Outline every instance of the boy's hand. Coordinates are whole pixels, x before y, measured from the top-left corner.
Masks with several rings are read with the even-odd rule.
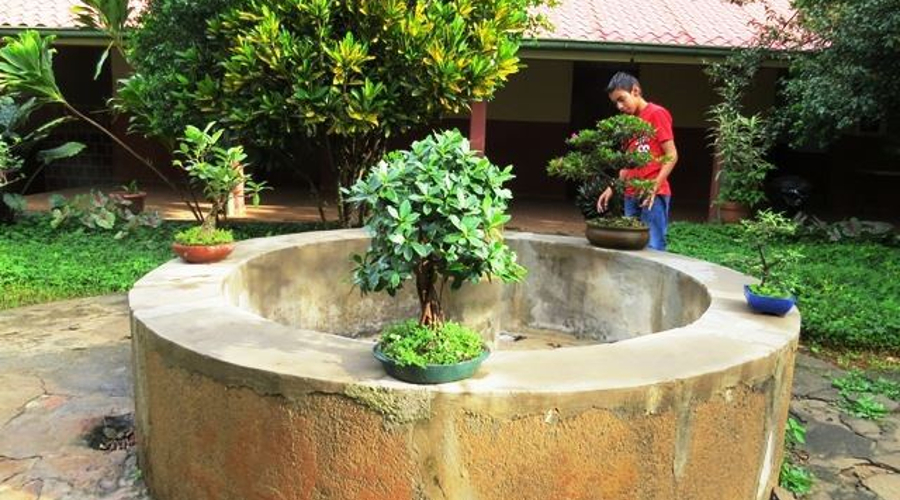
[[[598,212],[601,213],[605,212],[608,208],[610,200],[613,194],[613,191],[611,187],[607,187],[601,194],[598,199],[596,206]]]
[[[647,210],[651,210],[656,196],[655,192],[654,192],[645,197],[641,204],[643,208]]]

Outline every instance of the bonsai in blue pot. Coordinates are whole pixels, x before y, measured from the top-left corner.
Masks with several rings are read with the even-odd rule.
[[[796,284],[789,272],[790,266],[802,257],[796,250],[772,251],[772,243],[778,239],[796,234],[797,224],[778,213],[767,210],[758,213],[754,219],[742,221],[744,239],[754,247],[759,261],[754,263],[759,275],[759,284],[744,285],[744,294],[750,308],[756,312],[783,316],[789,312],[796,302],[796,297],[792,294]]]

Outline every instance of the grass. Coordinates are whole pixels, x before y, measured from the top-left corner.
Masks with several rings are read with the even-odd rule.
[[[50,228],[47,217],[32,215],[21,219],[14,225],[0,226],[0,310],[45,302],[128,291],[142,275],[174,257],[170,248],[174,233],[192,225],[184,222],[166,222],[156,229],[142,228],[123,239],[115,240],[113,231],[91,230],[82,227]],[[270,224],[263,223],[231,224],[237,239],[305,231],[323,227],[319,224],[299,223]]]
[[[791,271],[799,284],[796,294],[803,320],[802,333],[805,341],[821,346],[893,354],[900,353],[900,279],[900,248],[874,242],[847,240],[832,242],[800,238],[779,243],[779,247],[799,250],[805,256]],[[738,241],[740,228],[732,225],[709,225],[689,223],[674,223],[669,231],[670,251],[714,262],[745,272],[749,271],[748,259],[752,260],[751,250]]]

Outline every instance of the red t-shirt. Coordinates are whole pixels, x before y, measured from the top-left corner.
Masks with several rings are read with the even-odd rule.
[[[642,150],[650,153],[654,159],[644,166],[625,170],[625,180],[636,178],[640,179],[655,180],[661,169],[662,165],[659,159],[665,156],[662,145],[665,141],[674,140],[671,114],[664,107],[648,102],[644,109],[639,112],[637,116],[652,125],[656,129],[656,134],[646,142],[632,144],[628,148]],[[667,178],[657,191],[657,195],[671,195],[671,189]],[[634,189],[626,188],[626,195],[635,195]]]

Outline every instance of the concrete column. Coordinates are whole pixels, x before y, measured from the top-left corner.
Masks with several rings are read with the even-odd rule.
[[[486,101],[477,101],[472,103],[471,108],[470,125],[469,140],[472,149],[485,153],[486,139],[487,105]]]

